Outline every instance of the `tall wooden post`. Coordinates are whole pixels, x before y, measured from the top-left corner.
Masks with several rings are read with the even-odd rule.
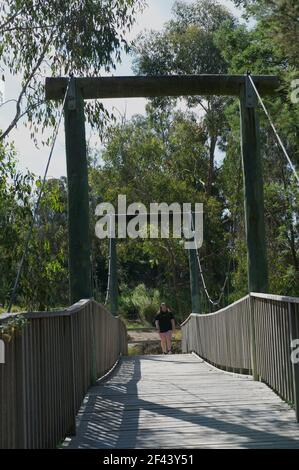
[[[109,284],[110,292],[109,291],[110,297],[110,305],[111,313],[115,316],[117,316],[118,310],[118,291],[117,268],[117,245],[115,237],[111,237],[109,241],[110,241],[110,249],[109,247],[110,255],[110,280]]]
[[[246,230],[247,250],[248,272],[248,286],[249,292],[255,292],[268,293],[268,276],[266,250],[264,215],[264,203],[262,167],[260,147],[260,135],[258,117],[256,108],[257,102],[255,92],[248,77],[246,77],[245,84],[241,88],[240,102],[241,118],[241,139],[244,185],[245,223]],[[258,374],[256,366],[256,341],[254,313],[254,303],[252,298],[250,298],[251,361],[252,367],[252,373],[254,380],[258,380]]]
[[[69,268],[70,290],[70,302],[74,303],[84,298],[92,298],[91,271],[89,229],[89,209],[88,176],[86,149],[85,127],[84,112],[84,102],[80,90],[77,88],[75,79],[71,79],[64,111],[65,123],[66,156],[67,164],[68,196],[68,216],[69,238]]]
[[[240,106],[241,110],[241,140],[243,165],[244,185],[245,207],[245,216],[248,262],[248,284],[249,292],[260,292],[267,293],[268,289],[268,277],[266,251],[264,216],[264,207],[263,184],[262,168],[260,148],[260,138],[258,118],[256,109],[257,103],[252,85],[247,77],[244,85],[241,86]]]

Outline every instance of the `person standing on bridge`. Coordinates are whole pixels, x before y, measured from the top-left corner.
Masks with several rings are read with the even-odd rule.
[[[160,308],[155,318],[155,324],[160,336],[162,352],[165,354],[172,354],[171,348],[172,344],[172,335],[175,331],[175,321],[174,317],[172,313],[165,303],[161,303]]]

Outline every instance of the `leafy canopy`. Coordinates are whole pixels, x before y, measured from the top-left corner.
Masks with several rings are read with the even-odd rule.
[[[2,70],[21,77],[21,91],[16,100],[16,110],[14,118],[2,135],[2,139],[10,132],[24,113],[28,115],[30,122],[34,124],[33,132],[38,124],[53,124],[55,113],[55,105],[48,103],[44,104],[44,79],[46,75],[59,76],[73,74],[77,76],[100,75],[101,71],[109,72],[120,60],[122,50],[127,51],[129,46],[126,40],[126,34],[133,24],[135,14],[143,4],[143,0],[5,0],[0,3],[0,65]],[[98,121],[102,109],[98,103],[87,107],[89,120],[93,123]]]

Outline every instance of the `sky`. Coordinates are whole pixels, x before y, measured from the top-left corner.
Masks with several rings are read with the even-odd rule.
[[[37,175],[43,175],[49,154],[49,148],[41,146],[37,149],[30,137],[30,131],[24,125],[24,119],[10,134],[9,140],[14,141],[17,152],[18,163],[18,167],[23,170],[27,169]],[[147,0],[148,6],[143,12],[137,16],[137,20],[132,30],[128,35],[128,40],[133,39],[142,31],[149,29],[160,30],[163,26],[171,17],[171,11],[175,0]],[[144,114],[146,101],[147,100],[140,98],[134,99],[115,99],[103,100],[103,104],[109,111],[113,110],[116,116],[125,114],[127,119],[131,117],[135,114]],[[50,166],[48,173],[48,177],[57,177],[66,176],[65,147],[63,121],[62,121],[56,142]],[[4,101],[15,99],[20,88],[20,81],[19,77],[6,76],[5,84],[0,84],[0,93],[2,93]],[[14,114],[15,103],[11,102],[0,107],[0,128],[5,129],[10,122]],[[113,75],[117,76],[124,75],[133,75],[132,68],[132,58],[123,54],[122,63],[118,65]],[[86,133],[87,140],[94,146],[100,146],[100,142],[98,136],[91,133],[91,129],[87,128]],[[235,15],[240,16],[240,12],[235,8],[230,0],[223,0],[218,2],[229,8]],[[184,0],[185,3],[192,3],[192,0]]]

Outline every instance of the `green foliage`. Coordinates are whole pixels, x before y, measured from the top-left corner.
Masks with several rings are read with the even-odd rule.
[[[253,16],[255,18],[267,37],[267,42],[273,44],[275,50],[282,56],[288,59],[288,66],[294,66],[298,68],[299,54],[299,3],[295,0],[234,0],[235,4],[244,6],[247,17]]]
[[[38,309],[42,310],[60,305],[68,305],[67,243],[66,186],[66,179],[56,180],[47,180],[44,194],[30,241],[28,253],[24,265],[17,293],[17,303],[28,309]],[[33,211],[39,189],[40,183],[31,173],[22,174],[17,168],[16,156],[12,146],[2,145],[0,151],[0,247],[1,251],[0,266],[0,305],[4,306],[8,304],[20,261],[23,255],[27,234],[32,221]]]
[[[33,175],[29,173],[23,174],[17,169],[16,156],[13,146],[0,144],[0,248],[1,252],[0,263],[0,305],[4,305],[8,299],[9,294],[17,268],[17,261],[21,256],[21,245],[24,235],[24,230],[31,216],[31,201],[32,193]]]
[[[139,284],[131,291],[124,285],[122,289],[122,294],[120,298],[120,314],[124,316],[128,320],[134,320],[139,319],[143,325],[152,325],[153,320],[158,310],[160,303],[160,292],[156,289],[147,289],[144,284]]]
[[[239,105],[236,99],[186,97],[188,112],[175,109],[176,100],[154,100],[148,103],[146,115],[115,123],[106,128],[103,150],[90,150],[89,165],[90,204],[94,297],[103,302],[107,285],[108,243],[94,238],[95,208],[99,202],[107,201],[117,206],[118,194],[126,194],[128,204],[139,201],[149,208],[150,202],[200,202],[204,204],[204,241],[200,255],[208,290],[213,298],[218,298],[229,265],[231,271],[224,298],[224,304],[237,299],[247,293],[247,253],[246,249],[240,140]],[[192,4],[177,1],[172,20],[158,33],[144,33],[135,44],[135,69],[144,74],[228,73],[242,74],[248,69],[257,74],[279,74],[281,85],[278,95],[264,99],[290,155],[297,167],[299,163],[299,106],[290,100],[290,81],[297,77],[298,41],[290,41],[287,31],[292,32],[298,26],[297,5],[287,0],[280,2],[270,1],[238,2],[246,5],[247,15],[254,15],[255,22],[246,27],[213,0],[197,0]],[[141,240],[119,240],[118,245],[118,274],[120,286],[120,314],[126,319],[150,324],[161,299],[170,305],[178,321],[191,312],[188,257],[182,242],[176,239],[145,239]],[[71,8],[67,2],[54,2],[52,10],[40,4],[33,19],[34,34],[24,31],[24,47],[32,46],[23,57],[17,42],[11,46],[12,40],[20,41],[20,32],[31,3],[10,1],[6,10],[14,5],[26,5],[26,9],[11,20],[16,29],[10,32],[2,45],[2,58],[11,51],[8,61],[12,61],[15,53],[16,70],[28,75],[35,63],[30,55],[36,57],[38,44],[46,44],[49,30],[43,30],[36,36],[37,27],[52,18],[59,4],[62,8],[57,15],[59,26],[53,37],[52,73],[65,73],[74,66],[78,75],[95,72],[103,64],[109,68],[114,52],[122,46],[112,39],[121,36],[112,28],[118,20],[119,8],[130,7],[121,14],[131,16],[135,2],[119,2],[111,18],[111,9],[96,20],[100,22],[101,41],[108,41],[107,50],[95,49],[97,38],[91,26],[92,19],[103,6],[103,2],[76,2],[79,12],[95,4],[95,9],[87,12],[87,24],[81,24],[76,11],[73,18],[66,16],[64,25],[74,25],[73,30],[66,28],[61,38],[57,36],[63,17]],[[298,296],[299,274],[298,188],[273,135],[267,119],[260,113],[262,153],[263,157],[267,250],[271,293]],[[46,309],[68,304],[67,224],[67,199],[65,178],[48,180],[22,274],[16,302],[27,309]],[[1,144],[0,152],[0,305],[7,304],[30,223],[40,183],[32,174],[18,171],[14,147]],[[39,78],[36,74],[37,88],[25,91],[28,102],[36,100],[41,92]],[[281,30],[287,32],[284,38],[277,30],[282,4],[287,6],[289,14],[282,19]],[[45,113],[41,110],[36,122],[46,123],[53,116],[50,104]],[[82,47],[86,54],[82,56],[75,31],[83,32]],[[203,309],[210,312],[211,306],[203,301]],[[126,20],[121,15],[120,26]]]
[[[9,342],[16,336],[21,335],[24,329],[28,324],[28,321],[24,316],[20,315],[16,315],[14,318],[10,319],[5,322],[0,324],[0,339],[2,339],[8,342]]]
[[[119,303],[119,314],[126,320],[132,321],[135,320],[139,319],[139,311],[138,306],[135,305],[133,301],[131,293],[129,289],[122,286],[122,295],[120,296]]]
[[[230,62],[229,73],[240,73],[248,69],[257,74],[277,74],[281,81],[281,88],[275,97],[265,97],[264,101],[295,165],[299,164],[298,139],[298,117],[299,107],[290,101],[291,81],[299,76],[288,58],[293,46],[288,51],[282,47],[287,41],[281,38],[280,47],[274,26],[282,4],[289,4],[293,2],[258,2],[247,2],[247,13],[255,15],[256,25],[249,30],[244,26],[239,26],[233,30],[227,24],[223,24],[215,36],[216,44],[221,45],[223,57]],[[260,116],[262,153],[263,158],[266,230],[269,274],[269,291],[274,293],[298,296],[299,274],[298,251],[299,247],[298,228],[298,188],[280,148],[277,144],[267,118],[262,112]],[[236,107],[232,105],[226,111],[226,117],[229,124],[229,131],[224,142],[226,157],[221,171],[225,194],[229,194],[231,188],[236,184],[236,164],[240,150],[238,142],[239,122],[236,118]],[[242,209],[243,192],[239,191],[237,198],[229,199],[237,218],[237,248],[238,266],[232,281],[236,293],[235,298],[245,292],[246,280],[246,250]],[[291,32],[299,20],[290,14],[284,17],[282,28],[288,23]]]
[[[124,285],[122,285],[120,290],[121,292],[119,306],[120,315],[130,322],[138,320],[139,324],[152,326],[153,319],[158,310],[160,303],[160,292],[156,289],[149,289],[143,284],[138,284],[135,288],[131,289]]]
[[[125,37],[127,32],[133,25],[135,14],[143,5],[143,0],[45,0],[41,1],[29,0],[7,0],[0,5],[0,66],[8,70],[13,75],[20,75],[22,79],[21,92],[17,99],[16,114],[10,125],[3,134],[2,138],[8,134],[18,121],[24,112],[28,115],[33,137],[38,125],[46,126],[55,124],[56,105],[50,102],[44,103],[44,76],[67,76],[72,73],[76,76],[84,76],[99,75],[101,71],[111,71],[120,60],[121,51],[128,51],[128,45]],[[103,106],[97,101],[86,106],[89,119],[93,125],[99,124],[103,111]]]
[[[214,195],[208,195],[207,184],[209,176],[209,153],[205,145],[208,137],[202,126],[191,112],[167,112],[149,107],[146,117],[136,116],[130,121],[112,126],[107,131],[104,150],[99,157],[101,164],[97,168],[94,164],[90,172],[90,186],[92,190],[92,200],[108,201],[117,206],[117,198],[119,194],[126,194],[128,204],[140,200],[148,209],[151,202],[165,202],[169,204],[175,201],[181,204],[185,202],[203,202],[205,213],[205,243],[201,252],[209,288],[214,296],[218,296],[220,286],[224,281],[224,273],[228,266],[229,218],[222,217],[226,207],[225,202],[215,184]],[[183,318],[190,310],[189,272],[187,251],[178,239],[152,239],[146,238],[140,241],[127,239],[118,243],[119,273],[120,283],[126,283],[131,289],[143,282],[147,288],[159,289],[161,295],[172,307],[179,318]]]
[[[132,301],[135,306],[139,309],[139,313],[141,318],[145,323],[152,324],[154,317],[158,310],[160,303],[160,295],[158,290],[149,291],[144,284],[139,284],[134,290],[132,296]]]
[[[157,33],[153,31],[139,35],[135,45],[135,71],[141,74],[151,75],[194,74],[216,74],[227,73],[229,61],[222,54],[222,47],[216,43],[215,38],[218,30],[225,24],[231,29],[235,29],[235,20],[226,8],[213,0],[197,0],[193,3],[187,5],[183,2],[176,2],[173,9],[173,19],[167,23],[161,32]],[[209,153],[208,169],[208,177],[206,183],[207,192],[211,195],[213,185],[215,181],[215,155],[217,144],[225,126],[224,109],[227,99],[217,96],[185,97],[188,107],[199,106],[204,113],[198,124],[206,134],[205,142]],[[162,107],[174,105],[176,99],[153,99],[153,105]]]

